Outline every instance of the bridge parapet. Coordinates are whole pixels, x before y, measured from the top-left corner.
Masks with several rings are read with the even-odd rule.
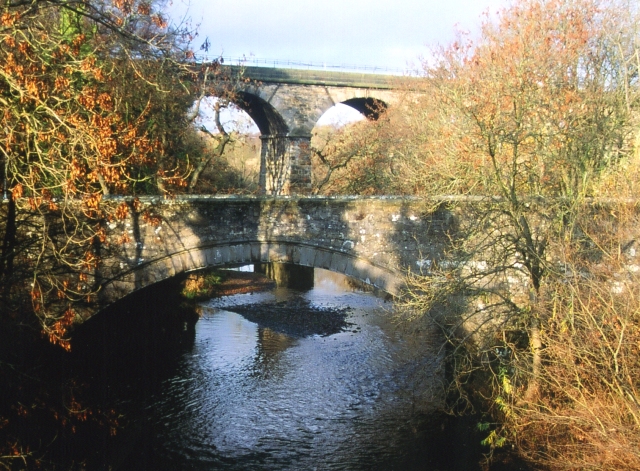
[[[232,73],[257,81],[271,83],[327,86],[336,87],[347,87],[388,90],[398,88],[400,83],[408,79],[401,76],[364,73],[306,69],[297,69],[251,66],[226,66],[222,67],[227,69]]]
[[[392,294],[399,293],[406,270],[416,270],[425,258],[438,259],[448,243],[447,233],[455,220],[447,210],[429,211],[432,203],[424,200],[396,198],[256,197],[190,197],[170,200],[155,198],[142,198],[135,204],[128,198],[131,210],[126,219],[108,224],[107,241],[102,250],[102,262],[95,274],[95,282],[100,288],[99,298],[87,317],[132,292],[181,273],[208,267],[236,266],[254,263],[277,262],[327,269],[351,276]]]

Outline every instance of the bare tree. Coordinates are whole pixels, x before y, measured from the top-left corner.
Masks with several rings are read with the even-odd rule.
[[[486,20],[477,43],[462,35],[454,44],[439,51],[437,64],[426,69],[425,87],[429,96],[408,120],[420,138],[412,143],[421,171],[415,178],[427,194],[455,194],[463,216],[452,238],[448,256],[425,264],[428,269],[411,276],[408,303],[417,313],[449,313],[438,318],[454,348],[457,385],[464,391],[463,382],[483,371],[492,414],[502,425],[489,429],[486,444],[494,447],[518,442],[516,424],[532,418],[523,411],[549,405],[546,386],[550,371],[545,365],[545,344],[554,314],[547,309],[570,274],[583,270],[591,252],[575,250],[595,243],[586,215],[586,198],[600,193],[604,176],[614,173],[633,152],[633,114],[637,101],[637,71],[631,59],[638,50],[627,46],[635,33],[623,24],[633,14],[627,10],[625,16],[596,0],[527,0],[502,10],[495,21]]]

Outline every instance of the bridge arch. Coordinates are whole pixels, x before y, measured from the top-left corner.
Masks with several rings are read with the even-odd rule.
[[[370,120],[377,120],[387,108],[388,104],[382,100],[372,97],[358,97],[349,99],[342,102],[344,104],[351,107],[363,115]]]
[[[157,197],[113,197],[104,202],[115,208],[123,203],[137,202],[123,219],[109,222],[105,227],[105,241],[99,245],[101,263],[86,275],[86,286],[98,291],[96,296],[88,297],[78,311],[80,317],[86,320],[105,307],[138,290],[183,273],[209,267],[220,267],[272,262],[327,269],[362,281],[394,295],[401,293],[407,271],[419,270],[433,261],[443,259],[450,244],[450,233],[458,218],[444,205],[433,210],[434,201],[399,197],[329,197],[183,196],[172,199]],[[82,208],[78,201],[78,215]]]
[[[372,262],[368,259],[337,250],[298,242],[270,241],[244,241],[202,245],[182,250],[148,262],[144,262],[112,279],[104,281],[101,285],[101,310],[134,292],[178,275],[207,268],[228,267],[262,263],[285,263],[314,268],[321,268],[348,276],[381,290],[392,295],[398,295],[404,275],[392,269]]]
[[[385,108],[397,102],[400,95],[397,89],[404,87],[398,77],[379,75],[311,70],[281,69],[224,65],[219,67],[238,85],[236,104],[250,115],[260,130],[262,142],[260,180],[261,193],[270,195],[308,194],[311,190],[311,163],[309,150],[312,131],[320,117],[335,104],[342,103],[355,109],[370,119],[377,119]]]
[[[237,93],[237,97],[234,103],[251,117],[260,131],[262,135],[285,135],[290,131],[282,116],[276,108],[261,97],[252,93],[242,91]]]
[[[291,169],[291,153],[299,154],[298,147],[299,143],[290,137],[290,129],[285,119],[279,110],[262,96],[259,87],[251,86],[246,89],[235,91],[232,103],[249,116],[259,130],[261,143],[260,156],[259,186],[262,193],[276,195],[290,193]],[[216,97],[215,92],[210,92],[208,97]]]

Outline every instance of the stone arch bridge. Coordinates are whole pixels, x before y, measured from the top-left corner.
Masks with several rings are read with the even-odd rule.
[[[441,257],[455,218],[447,209],[430,210],[434,201],[385,197],[359,198],[343,197],[213,197],[184,197],[171,200],[156,198],[125,199],[130,205],[129,215],[124,220],[109,223],[106,243],[101,248],[102,263],[90,281],[99,289],[97,300],[84,311],[83,317],[88,318],[114,302],[138,290],[182,273],[209,267],[226,267],[273,262],[328,269],[360,280],[391,294],[398,294],[407,270],[418,270],[426,260]]]
[[[246,78],[250,81],[233,80],[240,84],[235,103],[253,119],[261,133],[261,157],[260,188],[267,195],[308,194],[311,187],[311,163],[310,146],[312,131],[318,120],[325,112],[338,103],[342,103],[352,107],[370,119],[376,119],[382,110],[398,104],[404,92],[407,79],[397,76],[315,70],[284,69],[260,67],[222,66],[226,76],[233,78]],[[209,93],[216,95],[215,84]]]

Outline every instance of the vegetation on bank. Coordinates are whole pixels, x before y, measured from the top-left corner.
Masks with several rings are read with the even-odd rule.
[[[220,287],[221,283],[226,280],[226,274],[222,271],[216,270],[212,272],[189,274],[185,280],[181,290],[181,294],[185,299],[190,300],[208,299],[212,297],[216,289]]]
[[[534,466],[552,469],[640,469],[640,303],[638,296],[640,261],[637,251],[639,213],[640,115],[640,11],[634,2],[589,0],[528,0],[513,3],[494,17],[486,16],[478,39],[461,33],[453,44],[435,50],[424,67],[424,79],[419,87],[413,84],[404,104],[388,110],[376,122],[362,122],[316,140],[316,188],[318,192],[371,194],[472,195],[478,202],[473,209],[465,205],[465,218],[452,233],[448,253],[431,258],[419,272],[410,273],[408,295],[403,299],[404,319],[415,322],[425,315],[438,321],[449,342],[452,412],[474,409],[485,416],[479,426],[484,432],[488,458],[499,449],[513,450]],[[456,202],[447,207],[455,213]]]
[[[213,269],[207,269],[188,274],[186,278],[180,283],[180,293],[183,299],[191,302],[206,300],[218,296],[227,296],[252,292],[272,289],[276,287],[276,282],[259,273],[234,271]]]

